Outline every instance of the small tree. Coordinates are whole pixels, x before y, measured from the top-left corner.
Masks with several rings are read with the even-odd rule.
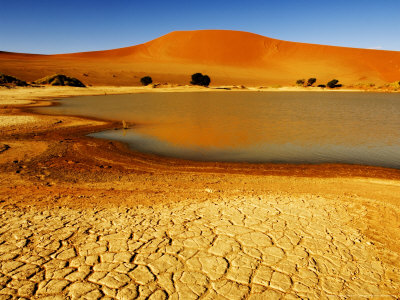
[[[192,79],[190,83],[194,85],[200,85],[200,84],[202,81],[203,76],[202,73],[195,73],[194,75],[193,73],[191,77]]]
[[[341,86],[342,85],[338,85],[339,80],[334,79],[330,81],[327,83],[327,85],[329,88],[333,88]]]
[[[306,79],[300,79],[296,81],[296,85],[300,86],[304,86],[305,80]]]
[[[144,86],[146,86],[152,83],[153,82],[151,77],[149,76],[144,76],[146,77],[142,77],[140,80],[141,84]]]
[[[307,86],[311,86],[318,80],[315,78],[309,78],[307,82]]]
[[[202,85],[205,86],[209,86],[209,85],[211,81],[209,76],[208,75],[204,75],[202,81]]]
[[[193,85],[205,86],[205,87],[209,86],[209,85],[211,81],[209,76],[208,75],[204,75],[201,73],[196,73],[191,76],[192,79],[190,83]]]

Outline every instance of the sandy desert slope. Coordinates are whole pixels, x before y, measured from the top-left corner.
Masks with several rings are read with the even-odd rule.
[[[346,84],[369,83],[381,84],[400,80],[400,52],[338,47],[283,41],[245,32],[221,30],[201,30],[199,31],[177,31],[140,45],[112,50],[55,55],[41,55],[0,52],[0,72],[16,76],[24,80],[31,81],[53,73],[63,73],[76,77],[87,84],[98,85],[138,85],[140,77],[144,75],[151,75],[156,82],[165,82],[181,84],[189,84],[190,75],[196,72],[202,72],[210,75],[213,84],[224,85],[241,84],[250,86],[263,85],[289,85],[301,78],[317,77],[319,84],[335,78]]]

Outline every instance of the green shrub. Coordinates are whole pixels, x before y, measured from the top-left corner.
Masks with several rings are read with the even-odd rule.
[[[211,81],[210,77],[208,75],[204,75],[203,78],[203,84],[201,85],[205,86],[209,86],[209,85]]]
[[[331,88],[341,87],[343,85],[339,84],[338,85],[339,80],[335,79],[332,80],[327,83],[327,85],[330,89]]]
[[[0,86],[27,86],[28,84],[24,81],[12,76],[0,73]]]
[[[75,78],[66,76],[67,75],[61,74],[57,74],[48,76],[45,77],[37,80],[33,83],[40,84],[47,84],[55,86],[65,86],[82,87],[86,87],[81,81]]]
[[[321,84],[319,85],[317,86],[321,88],[326,88],[326,85]]]
[[[58,77],[56,77],[51,83],[51,85],[56,86],[63,86],[64,84],[63,80]]]
[[[193,85],[196,85],[208,87],[211,81],[210,77],[208,75],[204,75],[201,73],[196,73],[191,76],[192,79],[190,83]]]
[[[300,86],[304,86],[305,82],[305,79],[300,79],[296,81],[296,85]]]
[[[196,85],[200,85],[201,81],[202,83],[203,74],[201,73],[194,73],[196,74],[192,74],[191,79],[192,77],[191,84]]]
[[[141,84],[144,86],[146,86],[152,83],[153,82],[151,77],[149,76],[144,76],[146,77],[142,77],[140,80]]]
[[[400,88],[400,81],[395,81],[397,82],[390,83],[389,86],[393,88],[398,89]]]
[[[315,78],[309,78],[307,82],[307,86],[311,86],[318,80]]]

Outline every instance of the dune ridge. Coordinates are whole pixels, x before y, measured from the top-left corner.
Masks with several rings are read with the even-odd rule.
[[[282,41],[247,32],[223,30],[200,30],[196,31],[175,31],[143,44],[134,46],[110,50],[51,55],[46,55],[0,52],[0,71],[31,81],[53,73],[63,73],[77,78],[88,84],[97,85],[140,85],[139,78],[147,73],[156,81],[183,84],[188,84],[190,75],[196,72],[202,72],[210,75],[213,84],[279,85],[290,85],[300,78],[316,77],[319,83],[326,83],[329,79],[338,78],[343,84],[372,83],[381,84],[400,80],[400,51],[392,51],[351,48]]]

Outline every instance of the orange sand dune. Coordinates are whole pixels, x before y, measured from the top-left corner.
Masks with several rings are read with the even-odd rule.
[[[339,79],[342,84],[369,83],[379,84],[400,80],[400,52],[339,47],[290,42],[273,39],[246,32],[219,30],[203,30],[199,31],[185,31],[173,32],[149,42],[135,46],[111,50],[55,55],[41,55],[0,52],[0,72],[16,76],[28,82],[53,73],[62,73],[76,77],[87,84],[98,85],[138,85],[141,76],[150,74],[155,82],[188,84],[192,73],[199,72],[208,74],[212,80],[212,84],[241,84],[253,86],[258,85],[290,85],[300,78],[316,77],[319,83],[324,83],[334,78]]]

